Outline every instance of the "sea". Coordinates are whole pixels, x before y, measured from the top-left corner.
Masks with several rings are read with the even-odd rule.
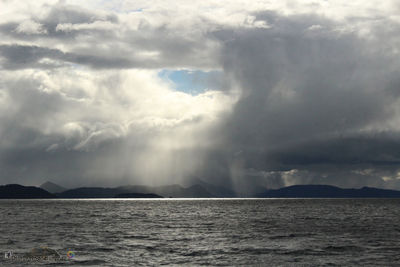
[[[400,266],[400,199],[169,199],[140,199],[30,200],[0,200],[0,266],[157,266],[161,265],[174,266]],[[26,254],[37,248],[56,251],[60,258],[33,257]]]

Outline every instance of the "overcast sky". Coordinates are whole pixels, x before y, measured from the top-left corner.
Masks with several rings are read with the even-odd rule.
[[[238,189],[254,185],[272,188],[295,184],[317,183],[351,187],[371,186],[400,189],[400,5],[398,1],[297,0],[277,1],[188,1],[184,0],[164,1],[152,0],[140,1],[22,1],[0,0],[0,183],[16,183],[37,185],[48,180],[70,187],[87,185],[155,184],[186,183],[196,178]]]

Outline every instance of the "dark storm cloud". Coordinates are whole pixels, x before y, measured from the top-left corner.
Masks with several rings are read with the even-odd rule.
[[[213,34],[224,42],[224,49],[221,57],[225,71],[231,74],[241,86],[243,93],[224,129],[228,149],[217,153],[216,165],[224,165],[228,168],[239,164],[239,170],[252,169],[283,172],[295,169],[304,170],[303,174],[296,177],[298,183],[313,182],[347,185],[380,184],[384,183],[379,175],[354,178],[355,174],[349,175],[352,169],[363,168],[375,168],[383,173],[384,168],[394,170],[400,167],[399,141],[400,135],[393,130],[381,131],[377,125],[386,123],[398,116],[395,109],[400,88],[398,77],[398,57],[378,41],[361,38],[353,32],[349,33],[337,31],[341,25],[320,17],[312,16],[281,16],[274,13],[258,13],[257,19],[264,20],[271,26],[267,29],[223,30]],[[232,172],[225,171],[225,177],[232,177]],[[337,171],[341,168],[346,169],[347,175]]]
[[[242,86],[244,95],[235,108],[229,131],[233,144],[254,144],[254,140],[271,148],[309,139],[329,137],[333,134],[347,134],[378,121],[392,118],[391,105],[395,100],[385,92],[387,74],[379,70],[390,62],[385,59],[390,56],[370,51],[364,40],[360,40],[351,35],[333,33],[329,35],[322,34],[307,36],[307,29],[316,23],[315,19],[307,23],[308,17],[286,20],[282,17],[277,24],[273,24],[272,29],[245,31],[235,40],[228,43],[223,57],[226,71],[233,72]],[[318,21],[321,26],[331,28],[325,21]]]
[[[368,166],[391,165],[400,166],[400,136],[388,136],[385,134],[378,134],[374,136],[363,135],[348,137],[327,138],[322,140],[314,140],[304,143],[292,146],[286,149],[281,149],[274,157],[280,162],[286,165],[298,166],[314,164],[331,164],[342,165],[363,164]]]

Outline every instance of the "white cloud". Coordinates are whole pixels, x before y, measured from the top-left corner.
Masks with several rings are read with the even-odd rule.
[[[32,34],[45,34],[48,32],[43,28],[43,24],[41,24],[31,20],[28,20],[21,22],[15,30],[15,31],[19,33]]]
[[[125,162],[124,173],[129,173],[130,177],[143,182],[160,180],[159,173],[162,172],[165,179],[180,179],[195,165],[202,157],[199,151],[189,160],[187,167],[180,170],[172,169],[169,165],[177,152],[201,150],[212,147],[216,140],[209,135],[222,121],[223,116],[229,112],[236,100],[235,96],[212,90],[195,96],[173,90],[168,82],[161,79],[156,70],[131,70],[117,71],[109,70],[97,71],[64,67],[50,71],[36,70],[3,71],[1,96],[0,101],[6,101],[15,108],[0,120],[0,128],[8,127],[7,131],[0,135],[0,151],[15,148],[16,142],[6,136],[8,132],[15,128],[15,139],[24,131],[32,131],[42,136],[35,146],[43,146],[42,151],[48,153],[63,153],[63,151],[75,151],[79,153],[94,153],[106,144],[126,144],[117,151],[110,149],[107,153],[98,151],[100,157],[108,156],[109,163],[119,161]],[[92,157],[86,164],[85,168],[101,169],[105,166],[97,166],[97,157]],[[28,149],[29,144],[19,144]],[[128,158],[120,158],[123,154]]]
[[[108,21],[96,21],[92,23],[81,23],[77,24],[67,23],[58,24],[56,27],[56,31],[62,31],[66,32],[84,30],[111,30],[118,29],[118,25],[115,24]]]

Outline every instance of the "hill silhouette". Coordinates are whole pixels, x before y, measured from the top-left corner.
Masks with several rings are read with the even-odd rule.
[[[49,192],[54,194],[55,193],[59,193],[67,190],[67,189],[59,185],[49,181],[48,181],[44,183],[39,187]]]
[[[130,192],[151,193],[161,195],[165,197],[184,198],[205,198],[216,197],[209,192],[202,186],[197,184],[187,187],[183,187],[177,184],[172,185],[158,186],[150,186],[132,185],[117,187],[121,190],[125,190]]]
[[[381,189],[369,187],[365,187],[358,189],[343,189],[338,187],[327,185],[293,185],[295,186],[284,187],[279,189],[271,190],[267,190],[263,193],[256,196],[258,197],[267,198],[400,198],[400,191],[393,190]]]
[[[204,184],[215,193],[219,195],[213,195],[202,186],[197,184],[189,187],[183,187],[179,185],[155,186],[157,187],[138,185],[133,185],[121,186],[113,188],[95,187],[83,187],[72,189],[59,193],[53,194],[41,188],[30,186],[24,186],[16,184],[0,185],[0,199],[27,199],[50,198],[146,198],[160,198],[164,197],[185,198],[199,198],[222,197],[222,192],[232,194],[228,191],[223,191],[218,188],[213,188]],[[329,185],[293,185],[295,186],[284,187],[279,189],[269,190],[254,196],[262,198],[400,198],[400,191],[366,187],[358,189],[345,189]]]
[[[206,182],[196,177],[195,177],[187,184],[191,186],[198,185],[204,188],[204,189],[215,197],[227,198],[231,198],[239,196],[238,195],[238,194],[232,190],[227,188],[209,183]]]
[[[119,194],[113,197],[117,198],[164,198],[161,196],[156,194],[152,194],[136,193],[121,193],[123,194]]]
[[[63,192],[56,194],[59,198],[114,198],[116,195],[132,193],[139,194],[154,194],[160,196],[166,197],[187,198],[200,198],[215,197],[202,187],[198,185],[191,186],[186,188],[179,185],[172,185],[152,187],[153,186],[129,185],[112,188],[96,187],[83,187],[67,190]]]
[[[3,199],[29,199],[50,198],[55,198],[56,196],[50,193],[43,189],[37,187],[31,186],[24,186],[17,184],[7,184],[9,185],[4,185],[0,186],[0,198]]]

